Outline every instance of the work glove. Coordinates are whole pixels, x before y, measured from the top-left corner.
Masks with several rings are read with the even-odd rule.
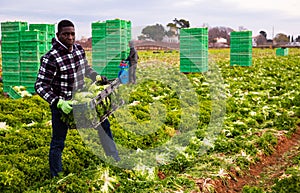
[[[65,114],[69,114],[72,110],[73,107],[70,105],[72,105],[72,101],[66,101],[62,99],[59,99],[58,104],[57,102],[57,107],[61,109]]]
[[[96,81],[101,83],[102,84],[108,84],[109,82],[107,78],[105,76],[97,75],[96,77]]]

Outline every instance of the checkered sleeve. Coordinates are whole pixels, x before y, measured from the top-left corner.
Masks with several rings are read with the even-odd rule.
[[[84,59],[85,73],[86,77],[87,77],[93,80],[94,81],[96,81],[96,77],[98,74],[89,64],[86,58],[85,50],[83,49],[81,45],[77,45],[78,49],[80,50],[82,55]]]
[[[99,74],[93,69],[92,68],[88,63],[87,60],[85,63],[86,75],[88,78],[92,79],[92,81],[96,81],[96,76]]]
[[[41,58],[41,63],[39,71],[35,85],[35,89],[38,95],[39,95],[44,99],[50,104],[53,104],[58,98],[59,97],[55,95],[51,87],[51,82],[56,72],[56,67],[55,62],[51,61],[47,55],[46,55]]]

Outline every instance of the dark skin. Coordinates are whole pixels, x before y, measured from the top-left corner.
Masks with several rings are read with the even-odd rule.
[[[69,27],[64,27],[60,30],[62,31],[57,32],[56,35],[59,41],[65,45],[68,49],[70,51],[72,51],[72,48],[75,42],[75,28],[71,26],[67,26]]]

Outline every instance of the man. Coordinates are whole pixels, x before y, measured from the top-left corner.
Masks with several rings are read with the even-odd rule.
[[[136,71],[138,60],[138,55],[137,51],[134,46],[134,42],[132,41],[133,40],[129,41],[130,52],[128,57],[127,57],[126,61],[129,61],[129,83],[134,84],[136,84]]]
[[[75,44],[75,28],[73,23],[68,20],[63,20],[58,23],[56,38],[58,39],[53,39],[53,45],[50,51],[41,57],[41,63],[38,76],[35,85],[35,89],[38,95],[39,95],[50,104],[52,116],[52,136],[50,146],[49,158],[50,170],[52,176],[58,176],[58,173],[62,171],[62,153],[68,129],[68,125],[60,119],[63,113],[68,114],[72,112],[72,104],[71,102],[73,91],[84,87],[84,77],[88,77],[94,81],[101,80],[103,84],[107,83],[106,77],[98,75],[88,64],[84,50],[79,44]],[[109,121],[106,119],[99,128],[97,128],[103,148],[108,156],[112,156],[117,161],[120,159],[111,133]]]

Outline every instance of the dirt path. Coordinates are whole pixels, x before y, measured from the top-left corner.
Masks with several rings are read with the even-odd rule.
[[[297,156],[299,152],[300,144],[300,126],[297,130],[289,139],[283,136],[278,139],[278,144],[275,150],[276,150],[271,156],[267,156],[261,157],[261,161],[251,166],[249,171],[243,176],[238,176],[236,172],[232,171],[235,179],[232,178],[228,180],[226,184],[221,180],[214,182],[214,186],[217,193],[240,193],[245,185],[264,187],[269,187],[273,184],[273,180],[278,177],[281,176],[288,167],[292,166],[293,157]]]

